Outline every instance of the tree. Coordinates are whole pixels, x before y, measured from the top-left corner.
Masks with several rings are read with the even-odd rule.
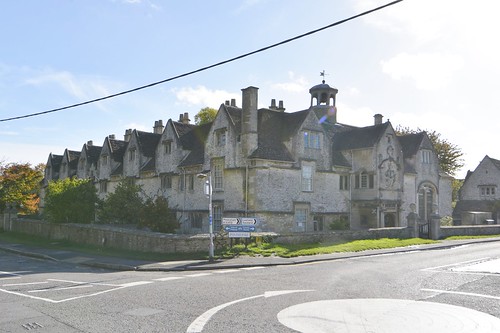
[[[12,163],[5,165],[0,164],[0,212],[4,210],[7,204],[15,204],[18,211],[24,214],[32,214],[37,212],[38,210],[40,182],[43,178],[43,173],[44,165],[42,164],[32,167],[30,163]]]
[[[218,110],[209,107],[205,107],[200,110],[195,116],[195,124],[198,125],[202,125],[213,121],[215,118],[217,114]]]
[[[174,212],[169,208],[167,199],[161,196],[157,196],[154,198],[147,198],[144,203],[140,218],[140,227],[146,227],[153,231],[168,233],[173,233],[179,225]]]
[[[44,213],[49,221],[55,223],[92,223],[95,219],[95,207],[98,200],[96,188],[90,179],[66,178],[62,180],[50,181],[48,185],[46,196],[46,201]]]
[[[456,145],[451,143],[445,139],[441,138],[441,134],[435,131],[425,130],[436,151],[441,169],[444,172],[450,175],[454,176],[456,172],[464,165],[462,158],[463,154],[460,148]],[[401,135],[414,134],[422,132],[422,129],[413,130],[407,127],[398,126],[396,129],[396,134]]]
[[[102,203],[98,213],[99,218],[99,222],[103,223],[118,224],[132,224],[136,225],[139,223],[141,211],[143,208],[144,203],[141,197],[142,193],[142,187],[124,179],[117,186],[114,192],[109,194]]]

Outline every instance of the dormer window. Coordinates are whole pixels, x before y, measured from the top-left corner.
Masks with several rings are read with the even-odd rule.
[[[321,147],[321,142],[320,138],[321,136],[319,132],[304,131],[304,146],[305,148],[316,149],[320,149]]]
[[[108,157],[107,155],[103,155],[101,158],[101,165],[103,165],[103,166],[108,164]]]
[[[165,141],[163,142],[164,150],[165,154],[171,154],[172,150],[172,141],[168,140],[170,141]]]
[[[135,148],[130,150],[129,151],[129,161],[134,161],[136,156],[136,150]]]
[[[422,150],[422,163],[425,164],[430,164],[431,162],[431,151],[429,150]]]

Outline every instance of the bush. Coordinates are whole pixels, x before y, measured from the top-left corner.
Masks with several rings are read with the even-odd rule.
[[[90,223],[94,221],[95,217],[95,205],[98,199],[96,188],[89,179],[75,179],[65,178],[67,179],[53,181],[49,182],[46,198],[45,214],[49,222],[60,223]]]
[[[165,197],[158,196],[153,199],[151,198],[146,199],[143,205],[140,216],[140,221],[139,226],[144,228],[148,228],[153,231],[168,233],[173,233],[179,226],[175,213],[171,211],[168,205],[168,201]]]
[[[134,184],[128,181],[121,181],[116,188],[114,192],[109,194],[102,203],[98,213],[100,223],[119,224],[131,224],[138,225],[140,220],[140,215],[144,205],[143,201],[141,197],[142,191],[142,187]]]
[[[345,216],[341,216],[340,218],[330,223],[329,228],[331,230],[349,230],[350,228],[350,226],[348,218]]]

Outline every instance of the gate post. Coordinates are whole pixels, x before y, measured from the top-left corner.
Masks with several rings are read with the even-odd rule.
[[[440,221],[441,219],[439,215],[437,214],[432,214],[431,216],[430,225],[430,229],[429,231],[430,237],[432,240],[436,240],[440,239],[440,228],[441,230]]]

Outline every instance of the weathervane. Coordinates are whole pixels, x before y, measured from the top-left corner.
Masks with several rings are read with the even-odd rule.
[[[326,75],[329,75],[327,74],[326,74],[325,70],[324,70],[320,72],[320,76],[324,77],[323,78],[322,82],[323,84],[325,83],[325,79]]]

